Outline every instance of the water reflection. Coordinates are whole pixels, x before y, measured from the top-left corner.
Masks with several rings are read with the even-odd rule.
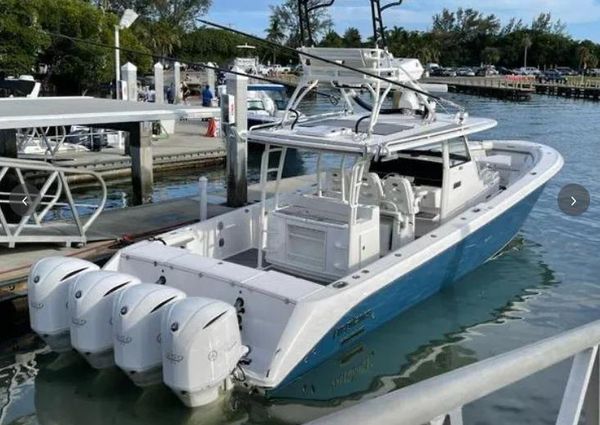
[[[125,424],[129,425],[156,424],[190,424],[205,425],[226,423],[239,423],[245,419],[243,412],[231,409],[231,397],[225,397],[203,409],[189,409],[184,407],[168,388],[159,385],[143,390],[134,387],[126,376],[118,369],[114,368],[98,371],[91,369],[81,357],[72,352],[60,355],[52,354],[43,356],[40,362],[40,369],[35,381],[35,405],[38,422],[43,425],[57,424],[68,425],[88,425]]]
[[[35,409],[40,424],[143,424],[284,423],[301,423],[323,415],[364,398],[376,396],[478,360],[481,355],[460,344],[468,338],[478,324],[518,319],[520,310],[526,307],[525,300],[556,281],[552,270],[543,262],[537,246],[519,237],[496,260],[488,263],[456,285],[445,290],[366,337],[324,364],[266,397],[237,392],[206,408],[190,410],[182,406],[166,387],[160,385],[143,390],[137,388],[117,369],[96,372],[74,353],[58,356],[54,354],[39,356],[39,372],[35,380]]]

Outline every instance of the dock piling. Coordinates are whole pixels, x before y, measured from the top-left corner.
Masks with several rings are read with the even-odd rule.
[[[247,186],[247,144],[245,134],[247,131],[247,94],[248,78],[244,76],[230,74],[227,79],[227,94],[233,98],[234,105],[233,122],[229,122],[229,106],[226,98],[221,102],[222,106],[222,120],[227,153],[227,205],[233,207],[239,207],[244,206],[247,202],[248,197]]]
[[[17,138],[16,134],[16,130],[12,129],[0,130],[0,157],[17,158],[18,154]]]
[[[148,122],[132,123],[128,125],[129,129],[129,146],[131,158],[131,165],[133,193],[133,201],[134,205],[138,205],[146,203],[150,201],[153,188],[153,159],[151,142],[152,136],[152,125],[149,121]]]
[[[173,65],[173,87],[175,96],[174,97],[174,104],[178,104],[182,102],[181,81],[181,63],[176,61]]]
[[[164,103],[164,70],[163,65],[158,61],[154,66],[154,76],[155,98],[155,103],[160,104]]]
[[[126,83],[126,87],[127,99],[124,100],[137,102],[137,96],[138,92],[137,85],[137,67],[130,62],[128,62],[121,67],[122,78]]]

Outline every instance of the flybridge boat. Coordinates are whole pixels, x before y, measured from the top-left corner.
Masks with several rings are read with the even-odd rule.
[[[54,257],[41,260],[32,269],[28,284],[32,327],[56,352],[74,347],[97,369],[117,364],[140,386],[162,379],[189,407],[207,404],[233,385],[266,391],[288,384],[374,329],[472,271],[499,252],[516,235],[546,183],[559,171],[564,161],[558,152],[544,145],[522,141],[476,140],[473,135],[497,125],[492,119],[470,117],[465,111],[437,112],[446,105],[423,90],[414,80],[423,70],[417,60],[395,59],[384,49],[336,49],[314,48],[300,50],[304,75],[279,125],[253,128],[247,136],[249,142],[265,144],[261,169],[261,202],[123,248],[102,268],[79,259]],[[319,84],[337,87],[347,105],[343,111],[298,119],[294,112],[304,96]],[[317,159],[313,182],[299,189],[283,190],[292,186],[282,175],[285,154],[291,149],[310,151]],[[370,93],[371,100],[357,97],[358,89]],[[391,107],[383,107],[388,94],[394,94]]]

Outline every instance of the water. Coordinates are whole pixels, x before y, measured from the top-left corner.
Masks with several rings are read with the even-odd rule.
[[[565,158],[565,167],[548,185],[519,235],[499,258],[487,263],[452,287],[445,290],[404,314],[296,382],[276,392],[271,399],[237,393],[208,408],[186,410],[162,385],[143,391],[135,388],[118,370],[93,371],[76,356],[45,353],[39,342],[29,334],[0,343],[0,424],[97,424],[205,424],[228,423],[275,424],[300,423],[354,403],[503,352],[600,318],[600,265],[597,254],[600,250],[599,164],[600,104],[538,96],[528,103],[510,103],[481,98],[453,95],[451,99],[460,102],[474,115],[495,117],[500,125],[486,134],[487,138],[519,138],[545,143],[559,150]],[[520,423],[537,424],[554,423],[569,366],[566,362],[464,407],[465,424]],[[585,185],[592,195],[592,206],[583,216],[567,217],[558,209],[556,198],[561,187],[569,182]],[[197,177],[188,173],[158,177],[154,195],[155,200],[195,194]],[[113,188],[109,205],[116,208],[127,204],[130,197],[125,183]],[[224,181],[222,168],[208,172],[211,193],[222,191]],[[303,157],[303,168],[312,169],[314,158]],[[256,161],[251,166],[251,181],[256,179]]]

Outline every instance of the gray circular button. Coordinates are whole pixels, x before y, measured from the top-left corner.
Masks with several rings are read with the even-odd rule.
[[[578,184],[566,184],[560,191],[558,197],[558,206],[564,213],[573,216],[577,216],[583,214],[589,207],[591,198],[589,193],[586,188]]]
[[[33,213],[32,207],[38,202],[39,190],[26,182],[25,185],[19,184],[12,190],[9,196],[9,204],[14,213],[20,216],[29,215]]]

